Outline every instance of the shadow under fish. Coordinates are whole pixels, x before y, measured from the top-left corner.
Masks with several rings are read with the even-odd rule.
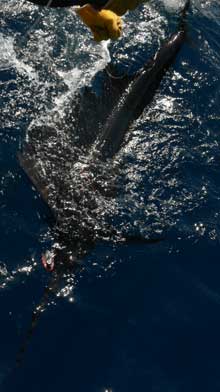
[[[162,46],[152,58],[133,76],[117,77],[111,74],[110,65],[104,72],[103,94],[98,98],[90,88],[84,89],[73,109],[69,108],[65,118],[65,126],[59,118],[55,126],[53,122],[46,126],[32,127],[29,131],[27,141],[18,157],[21,166],[37,190],[52,212],[54,219],[53,232],[55,240],[55,247],[41,258],[45,268],[52,273],[51,280],[40,303],[33,313],[32,322],[25,341],[18,355],[17,364],[21,362],[22,357],[40,314],[47,306],[51,293],[55,293],[65,273],[74,273],[79,267],[79,262],[95,245],[100,240],[117,240],[117,232],[106,219],[104,198],[113,197],[116,191],[114,179],[118,169],[114,164],[114,158],[121,148],[125,140],[125,136],[132,124],[142,113],[144,109],[152,100],[166,72],[174,62],[186,38],[186,26],[185,17],[191,1],[187,0],[183,9],[180,14],[179,29]],[[159,240],[128,237],[127,242],[140,242],[153,243]],[[76,131],[73,138],[72,130],[73,126]],[[96,119],[94,125],[94,114]]]

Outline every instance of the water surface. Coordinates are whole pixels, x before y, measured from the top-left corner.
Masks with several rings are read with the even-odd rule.
[[[76,105],[80,89],[89,85],[96,94],[101,94],[103,77],[102,71],[111,57],[121,71],[131,73],[140,68],[147,57],[151,57],[165,38],[176,29],[179,2],[149,3],[124,18],[124,35],[117,43],[95,45],[87,30],[69,10],[40,10],[32,5],[2,0],[0,35],[0,81],[1,129],[0,158],[1,162],[0,187],[0,203],[1,341],[0,380],[4,391],[32,391],[47,390],[55,392],[62,388],[77,391],[184,391],[219,391],[220,385],[219,333],[220,321],[219,261],[220,151],[219,146],[220,92],[220,43],[220,8],[217,1],[193,1],[189,16],[189,39],[181,51],[173,68],[167,73],[152,103],[133,125],[127,136],[126,142],[112,165],[120,161],[119,190],[113,198],[100,200],[100,209],[119,233],[150,238],[164,238],[160,243],[149,245],[143,243],[119,244],[99,238],[97,245],[84,259],[82,271],[69,279],[58,298],[54,297],[39,321],[21,367],[12,375],[16,355],[30,322],[32,311],[38,303],[49,278],[40,263],[41,253],[53,243],[48,224],[48,210],[19,167],[17,155],[32,126],[55,126],[60,120],[64,125],[51,151],[57,151],[61,140],[63,150],[68,146],[69,134],[77,138],[77,130],[74,126],[74,108],[71,121],[65,122],[67,113]],[[80,184],[76,170],[71,167],[65,182]],[[52,156],[46,154],[41,163],[47,164]],[[94,115],[94,133],[98,131]],[[97,218],[97,224],[102,225],[102,220]]]

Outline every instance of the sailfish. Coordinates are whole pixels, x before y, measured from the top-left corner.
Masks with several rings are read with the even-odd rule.
[[[101,169],[107,167],[121,149],[132,124],[152,101],[166,72],[174,63],[186,39],[187,34],[186,25],[186,14],[190,5],[190,0],[187,0],[180,14],[178,29],[162,45],[151,59],[146,61],[144,65],[134,76],[115,77],[109,70],[105,71],[106,95],[110,97],[112,107],[109,114],[109,104],[99,110],[102,99],[98,100],[89,88],[85,88],[80,98],[78,109],[74,111],[74,117],[72,112],[67,115],[68,119],[64,132],[69,132],[69,140],[73,141],[69,124],[78,129],[78,137],[74,151],[75,156],[70,158],[75,162],[74,170],[78,176],[74,184],[74,177],[65,179],[69,175],[71,162],[67,162],[66,157],[71,155],[73,150],[68,150],[68,145],[62,146],[63,131],[61,122],[60,131],[55,129],[55,125],[48,126],[30,130],[27,141],[18,155],[19,163],[45,203],[49,206],[54,218],[53,231],[58,244],[48,258],[43,258],[44,266],[52,272],[51,280],[46,289],[40,303],[33,312],[31,325],[24,342],[18,354],[17,363],[21,362],[25,350],[41,313],[46,307],[49,301],[50,294],[55,292],[63,275],[68,271],[75,272],[79,267],[79,262],[95,245],[99,236],[99,228],[106,231],[106,237],[110,238],[114,230],[108,223],[98,224],[100,219],[97,199],[110,190],[101,184],[109,181],[109,174]],[[86,163],[80,165],[78,161],[82,147],[86,153]],[[93,124],[87,122],[88,112],[93,112]],[[56,150],[54,150],[53,138],[61,138],[56,143]],[[98,117],[97,113],[101,114],[100,124],[96,122],[94,118]],[[98,127],[98,132],[93,132],[92,126]],[[97,179],[101,178],[101,182]]]

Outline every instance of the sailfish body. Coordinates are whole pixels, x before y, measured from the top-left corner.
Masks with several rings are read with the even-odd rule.
[[[78,134],[83,144],[87,149],[88,164],[86,170],[82,169],[77,178],[69,176],[70,172],[70,166],[65,166],[67,156],[77,164],[78,155],[73,156],[72,149],[68,149],[68,143],[63,147],[60,142],[63,133],[53,127],[40,128],[29,131],[29,141],[23,146],[23,152],[18,155],[19,163],[53,213],[56,220],[55,231],[58,241],[63,245],[58,248],[55,255],[56,261],[51,280],[38,306],[33,312],[31,325],[23,344],[18,354],[17,363],[21,363],[25,351],[43,309],[47,306],[50,294],[56,291],[57,287],[68,269],[74,272],[77,268],[77,262],[97,241],[97,227],[101,218],[98,206],[103,203],[96,203],[96,198],[99,191],[100,181],[88,181],[90,177],[94,178],[96,173],[100,174],[98,163],[105,167],[106,160],[111,159],[120,149],[124,141],[126,133],[134,120],[138,118],[144,109],[152,100],[165,73],[174,62],[185,40],[186,35],[185,16],[191,0],[187,0],[181,13],[178,31],[169,38],[155,55],[134,77],[124,80],[114,79],[111,85],[119,83],[124,88],[118,87],[118,98],[111,113],[103,124],[97,138],[90,132],[89,137],[85,138],[81,127]],[[95,117],[99,108],[88,93],[85,107],[88,115],[88,105],[93,105]],[[85,121],[85,110],[81,117],[82,122]],[[97,171],[91,172],[97,163]],[[106,226],[102,223],[101,229],[105,230]],[[55,150],[54,146],[58,145],[59,149]],[[45,156],[50,157],[50,159],[45,160]],[[109,182],[109,172],[106,176]],[[73,165],[75,171],[78,167]],[[51,198],[51,193],[56,196]],[[71,257],[68,256],[71,249]],[[102,171],[102,176],[106,173]]]
[[[165,73],[174,62],[185,40],[186,35],[185,16],[191,0],[187,0],[180,15],[179,30],[169,38],[162,46],[151,60],[146,62],[143,68],[133,77],[122,78],[112,80],[112,84],[119,84],[117,101],[107,118],[104,122],[97,138],[92,141],[90,146],[86,146],[90,163],[87,166],[87,170],[94,166],[98,160],[103,163],[108,159],[113,158],[116,153],[120,150],[124,141],[126,133],[134,120],[140,116],[144,109],[152,100]],[[54,146],[52,153],[53,157],[51,165],[44,166],[45,147],[48,150],[53,143],[48,142],[48,133],[55,133],[49,129],[35,131],[29,138],[29,142],[24,146],[23,153],[19,154],[19,162],[27,175],[39,192],[42,198],[52,210],[57,222],[56,228],[62,226],[62,221],[71,214],[71,203],[74,204],[73,213],[68,227],[73,229],[75,237],[71,237],[71,243],[82,242],[83,244],[93,242],[92,238],[97,239],[90,221],[97,219],[95,194],[97,190],[95,181],[94,180],[90,189],[85,179],[85,187],[83,181],[85,170],[79,176],[80,181],[76,182],[76,186],[70,186],[75,193],[71,195],[71,202],[68,201],[68,208],[62,208],[64,202],[68,195],[68,181],[62,181],[65,176],[61,169],[59,161],[59,157],[55,156]],[[60,199],[58,204],[50,201],[50,193],[51,187],[56,194],[56,199]],[[89,219],[87,228],[85,231],[85,224],[81,225],[84,216]],[[88,100],[84,107],[88,112],[88,102],[92,103],[92,98],[88,96]],[[56,174],[52,177],[53,170],[50,167],[56,167]],[[61,157],[62,162],[65,161],[65,157],[66,151],[63,150],[64,157]],[[64,167],[68,179],[69,169]],[[95,105],[93,109],[97,112],[98,106]],[[83,132],[80,131],[80,136],[82,140]],[[39,144],[36,150],[36,139]],[[84,112],[81,117],[85,118]],[[73,157],[70,151],[69,156]],[[65,237],[68,237],[65,230]],[[84,215],[82,211],[86,211]]]

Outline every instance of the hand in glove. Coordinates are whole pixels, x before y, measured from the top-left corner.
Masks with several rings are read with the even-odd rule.
[[[99,11],[95,10],[90,4],[84,6],[77,10],[77,13],[85,24],[90,28],[93,34],[95,41],[99,41],[111,39],[115,40],[120,37],[122,28],[121,18],[113,12],[109,10],[105,9]]]

